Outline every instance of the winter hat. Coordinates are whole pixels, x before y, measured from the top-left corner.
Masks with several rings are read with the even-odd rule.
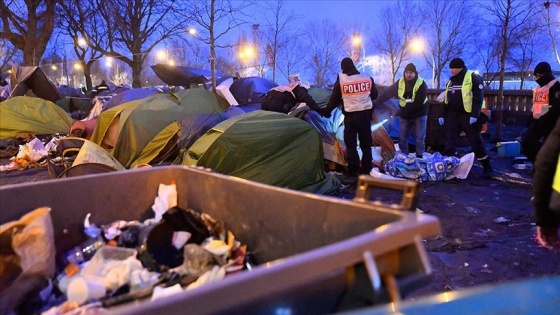
[[[460,58],[455,58],[453,59],[452,59],[449,65],[449,68],[464,68],[465,66],[465,65],[464,61]]]
[[[404,70],[405,72],[408,71],[414,72],[417,73],[417,71],[415,65],[412,63],[408,63],[410,64],[407,64]]]
[[[343,73],[346,73],[354,69],[356,69],[354,63],[351,58],[347,57],[345,57],[341,62],[341,69]]]
[[[547,74],[551,74],[552,72],[550,64],[546,62],[542,62],[538,63],[534,70],[533,75],[540,76],[542,77],[543,76]]]

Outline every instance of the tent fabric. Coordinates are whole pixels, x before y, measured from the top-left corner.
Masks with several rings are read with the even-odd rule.
[[[231,107],[223,113],[216,113],[196,115],[189,115],[179,120],[180,130],[177,142],[180,150],[186,150],[203,135],[209,130],[221,122],[238,115],[244,114],[244,112],[236,107]]]
[[[230,87],[230,91],[240,105],[245,105],[255,103],[261,103],[262,97],[271,89],[279,85],[275,83],[260,77],[248,77],[246,78],[241,78],[234,80]]]
[[[61,108],[52,102],[39,98],[24,96],[16,96],[0,103],[0,139],[9,139],[17,137],[20,134],[28,133],[35,134],[54,134],[59,133],[66,134],[70,129],[73,119]]]
[[[92,135],[91,140],[110,151],[119,162],[128,168],[138,163],[134,162],[142,155],[145,155],[145,150],[152,152],[158,151],[157,146],[166,146],[168,140],[156,136],[169,125],[180,119],[189,115],[222,112],[229,107],[226,101],[214,93],[201,88],[180,91],[174,94],[157,94],[141,99],[121,104],[101,113],[98,117],[97,125]],[[154,147],[145,148],[149,145]]]
[[[220,123],[206,133],[189,148],[183,159],[182,165],[196,165],[210,168],[217,172],[280,187],[323,194],[334,192],[341,183],[324,171],[322,142],[318,133],[310,124],[299,119],[280,113],[258,110],[252,112],[236,116]]]
[[[206,84],[210,80],[212,75],[210,71],[193,68],[189,67],[181,66],[176,66],[161,64],[157,64],[151,67],[158,77],[165,83],[172,86],[180,86],[189,87],[193,84]],[[222,73],[216,72],[215,75],[217,78],[222,77]]]
[[[12,90],[10,97],[23,96],[27,94],[28,90],[32,90],[34,95],[42,99],[50,101],[54,103],[63,97],[62,95],[56,87],[47,77],[39,67],[21,66],[14,66],[12,68],[11,80]]]
[[[139,100],[158,93],[156,90],[152,90],[143,88],[136,88],[132,89],[126,89],[122,90],[115,94],[103,104],[103,111],[121,104],[135,100]]]

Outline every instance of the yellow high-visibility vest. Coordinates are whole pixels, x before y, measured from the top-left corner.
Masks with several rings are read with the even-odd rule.
[[[406,99],[404,98],[405,86],[405,80],[406,79],[402,78],[399,80],[398,87],[398,91],[399,103],[401,107],[404,107],[407,103],[406,104]],[[413,99],[414,100],[416,96],[416,94],[418,90],[424,81],[424,79],[420,77],[419,76],[413,88],[412,100]],[[424,103],[428,100],[426,96]]]
[[[471,113],[472,111],[473,96],[472,89],[472,78],[473,70],[467,70],[465,74],[461,89],[463,104],[464,108],[467,113]],[[451,80],[447,83],[444,98],[444,104],[448,104],[447,94],[451,84]]]
[[[557,165],[554,178],[552,187],[553,189],[551,194],[550,203],[550,207],[552,210],[559,211],[560,213],[560,156],[559,156]]]

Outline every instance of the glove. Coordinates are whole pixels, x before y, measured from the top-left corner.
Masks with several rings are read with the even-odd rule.
[[[477,118],[473,117],[470,117],[469,120],[469,124],[471,125],[477,122]]]
[[[438,119],[438,123],[442,126],[444,125],[444,118],[443,117],[439,117]]]
[[[318,110],[319,115],[326,118],[330,118],[331,116],[330,112],[323,108],[319,112]]]

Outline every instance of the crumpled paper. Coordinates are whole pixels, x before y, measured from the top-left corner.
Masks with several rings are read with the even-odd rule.
[[[155,213],[155,221],[157,222],[161,221],[163,214],[168,210],[172,208],[177,206],[177,194],[176,185],[173,181],[170,185],[160,184],[158,190],[158,195],[155,199],[153,206],[152,204],[152,209]]]
[[[9,311],[21,304],[27,294],[43,284],[39,279],[53,276],[55,272],[55,250],[53,226],[49,207],[41,207],[25,215],[19,220],[6,223],[0,226],[0,296],[0,309]]]

